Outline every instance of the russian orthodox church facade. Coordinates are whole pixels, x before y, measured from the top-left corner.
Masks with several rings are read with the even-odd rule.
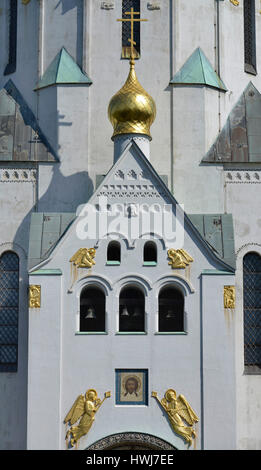
[[[163,449],[167,450],[260,449],[261,335],[260,278],[261,274],[260,207],[261,157],[260,144],[261,101],[260,58],[261,14],[258,0],[158,0],[148,2],[136,0],[3,0],[0,10],[0,182],[0,353],[1,449]]]

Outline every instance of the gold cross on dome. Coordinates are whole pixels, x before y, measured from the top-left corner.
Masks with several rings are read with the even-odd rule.
[[[133,7],[132,7],[130,12],[125,12],[126,15],[130,15],[132,17],[128,18],[117,19],[117,21],[125,22],[131,22],[131,38],[127,40],[130,42],[131,46],[131,54],[130,58],[133,59],[134,59],[134,55],[133,46],[137,44],[136,43],[134,40],[134,22],[149,21],[146,19],[141,19],[135,18],[134,14],[135,15],[139,15],[141,13],[139,12],[135,12]]]

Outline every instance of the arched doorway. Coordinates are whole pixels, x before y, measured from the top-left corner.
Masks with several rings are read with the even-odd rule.
[[[143,433],[133,432],[126,432],[124,433],[114,434],[106,437],[96,442],[87,448],[87,450],[176,450],[176,448],[169,443],[155,436]]]

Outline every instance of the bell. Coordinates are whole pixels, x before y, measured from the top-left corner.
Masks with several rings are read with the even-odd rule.
[[[133,317],[140,317],[141,315],[141,309],[139,308],[135,308],[133,315]]]
[[[170,319],[168,318],[174,318],[174,316],[175,316],[173,311],[172,310],[168,310],[166,317],[166,318]]]
[[[93,307],[89,307],[87,310],[87,315],[86,313],[85,319],[94,319],[96,318],[95,311]]]
[[[125,306],[122,311],[121,316],[125,316],[125,317],[129,316],[129,313],[126,306]]]

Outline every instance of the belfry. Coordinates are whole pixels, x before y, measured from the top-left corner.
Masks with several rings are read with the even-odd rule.
[[[245,450],[261,448],[260,369],[261,365],[260,326],[261,313],[260,292],[261,253],[259,216],[261,171],[260,134],[261,105],[260,54],[257,38],[260,31],[259,10],[255,0],[201,0],[187,1],[93,0],[6,0],[0,11],[0,190],[0,343],[1,405],[0,448],[4,450],[61,450],[162,452],[209,450]]]

